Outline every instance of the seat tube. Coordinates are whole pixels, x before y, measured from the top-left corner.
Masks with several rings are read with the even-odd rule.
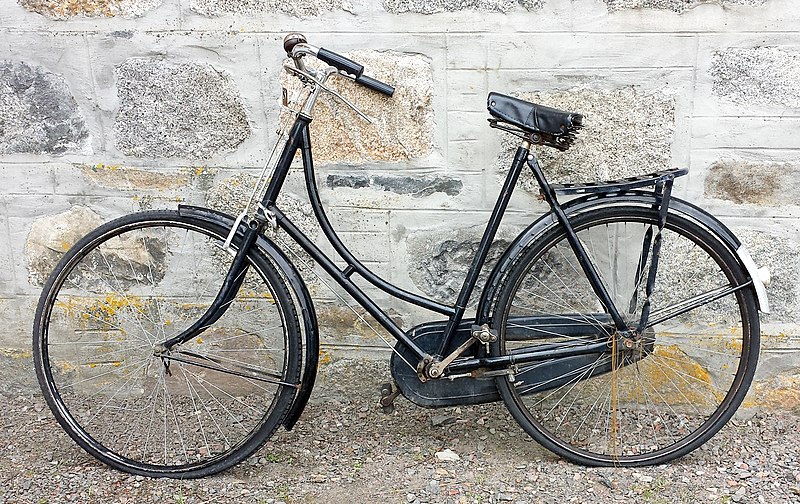
[[[526,140],[517,150],[507,177],[496,202],[490,218],[459,294],[455,307],[455,313],[450,317],[443,333],[444,335],[438,350],[439,356],[444,354],[462,320],[467,304],[476,284],[481,270],[486,260],[491,246],[512,194],[529,152],[530,144]]]
[[[628,327],[614,303],[606,287],[601,280],[599,273],[590,259],[584,247],[571,225],[566,215],[558,202],[555,191],[549,184],[534,155],[531,152],[528,156],[528,164],[541,188],[544,197],[559,222],[565,229],[568,241],[577,259],[593,290],[613,320],[618,331],[629,331]]]

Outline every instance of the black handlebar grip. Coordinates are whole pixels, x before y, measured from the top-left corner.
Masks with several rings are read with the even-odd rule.
[[[395,90],[396,89],[392,86],[367,76],[362,76],[355,79],[355,82],[365,86],[375,91],[379,92],[388,96],[392,97]]]
[[[317,55],[318,58],[324,62],[335,67],[340,70],[352,75],[357,78],[361,77],[364,70],[364,66],[360,64],[334,52],[327,50],[323,48],[319,48]]]

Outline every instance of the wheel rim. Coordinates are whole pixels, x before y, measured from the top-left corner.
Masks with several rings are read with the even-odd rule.
[[[221,247],[225,238],[195,225],[166,219],[135,222],[100,233],[69,259],[54,282],[41,317],[41,373],[53,399],[54,413],[70,435],[93,455],[121,469],[144,474],[188,473],[217,465],[215,471],[234,464],[259,446],[275,430],[292,397],[287,384],[297,381],[297,359],[288,348],[292,319],[276,301],[278,295],[266,280],[276,280],[263,264],[251,264],[243,286],[224,316],[204,333],[177,348],[184,363],[155,356],[152,346],[186,329],[211,304],[232,257]]]
[[[720,266],[722,246],[697,244],[696,226],[682,222],[689,232],[679,232],[673,222],[663,232],[663,244],[652,302],[651,320],[663,320],[651,328],[633,351],[621,351],[621,339],[609,336],[614,328],[590,286],[570,248],[559,232],[551,233],[545,246],[530,252],[534,260],[515,278],[500,321],[504,328],[499,347],[503,353],[546,343],[610,340],[610,351],[573,360],[570,370],[546,363],[531,364],[516,373],[524,378],[513,384],[504,381],[505,394],[520,425],[543,444],[561,455],[584,463],[605,465],[658,463],[680,456],[702,444],[725,423],[742,400],[751,379],[758,345],[751,346],[752,313],[752,294],[741,290],[678,315],[682,300],[702,301],[702,295],[743,281],[735,273]],[[578,235],[614,299],[631,327],[638,323],[650,258],[635,290],[637,272],[644,234],[656,221],[652,212],[630,223],[630,209],[610,212],[604,220],[593,217],[577,222]],[[571,336],[538,333],[535,341],[511,341],[532,334],[514,320],[523,322],[543,313],[557,314],[561,323],[598,328]]]

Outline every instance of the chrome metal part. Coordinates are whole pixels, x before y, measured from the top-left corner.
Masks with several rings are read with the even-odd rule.
[[[759,268],[754,261],[747,250],[744,245],[740,245],[736,252],[749,274],[753,282],[757,297],[760,311],[764,313],[770,313],[770,309],[765,286],[769,284],[771,278],[770,273],[767,267],[763,267]]]
[[[458,357],[472,346],[476,342],[488,345],[489,343],[497,340],[497,334],[488,328],[488,324],[480,326],[476,325],[472,327],[471,337],[454,350],[453,352],[442,360],[431,364],[427,370],[427,376],[434,379],[442,377],[446,368]]]

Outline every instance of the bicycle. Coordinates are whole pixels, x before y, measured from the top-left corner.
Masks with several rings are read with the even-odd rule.
[[[664,463],[689,453],[710,439],[736,412],[752,381],[759,353],[759,311],[769,312],[764,288],[769,272],[758,267],[731,231],[709,213],[672,195],[673,181],[688,172],[680,168],[617,181],[550,185],[531,150],[533,144],[568,150],[583,124],[583,117],[496,93],[489,94],[490,126],[520,137],[520,143],[456,302],[452,306],[399,288],[370,271],[342,243],[325,214],[316,185],[309,129],[315,102],[324,91],[367,117],[326,83],[332,78],[346,78],[391,98],[394,87],[363,75],[363,66],[335,52],[310,45],[301,34],[285,37],[286,72],[298,80],[300,92],[287,105],[293,122],[274,147],[283,146],[269,178],[266,167],[244,211],[237,217],[195,206],[131,214],[102,225],[70,248],[46,283],[35,316],[33,344],[36,371],[46,402],[65,431],[87,452],[116,469],[143,476],[193,478],[214,474],[237,464],[261,447],[281,425],[291,431],[306,405],[315,382],[319,353],[318,328],[314,305],[296,264],[301,256],[274,240],[276,229],[287,235],[397,340],[390,362],[394,384],[383,387],[381,405],[388,411],[399,393],[417,405],[435,407],[502,401],[525,432],[560,457],[588,466],[635,466]],[[527,165],[551,209],[536,219],[512,242],[489,275],[472,317],[466,317],[468,303],[520,173]],[[346,266],[339,267],[293,224],[276,202],[296,152],[301,153],[308,197],[321,229]],[[445,317],[403,331],[353,280],[355,274],[392,296]],[[313,57],[325,66],[312,69]]]

